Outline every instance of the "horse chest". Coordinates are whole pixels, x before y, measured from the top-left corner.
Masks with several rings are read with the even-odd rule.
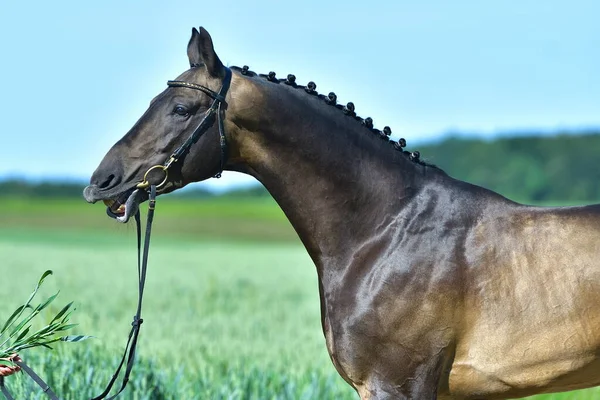
[[[338,357],[338,351],[336,347],[336,342],[334,333],[332,328],[330,319],[328,317],[327,312],[323,317],[323,326],[327,349],[331,360],[334,366],[342,378],[352,385],[353,384],[351,379],[346,371],[348,369],[343,366]]]
[[[386,350],[394,347],[395,338],[401,329],[391,329],[380,322],[382,310],[387,310],[388,306],[381,308],[374,304],[367,304],[363,302],[360,306],[353,301],[348,303],[347,299],[338,301],[331,300],[324,305],[323,326],[327,348],[331,359],[336,369],[345,380],[354,386],[358,385],[369,376],[374,368],[382,366],[391,367],[399,361],[382,355]]]
[[[353,329],[345,325],[343,321],[348,320],[353,312],[348,311],[346,313],[335,306],[335,302],[329,302],[324,306],[323,327],[327,349],[331,359],[336,369],[343,379],[353,386],[359,383],[365,371],[363,364],[357,354],[366,354],[368,348],[363,346],[360,334]]]
[[[432,358],[445,357],[454,333],[452,325],[456,299],[443,290],[441,283],[436,283],[434,279],[410,280],[406,273],[397,273],[390,269],[388,271],[349,280],[335,290],[327,292],[323,299],[323,325],[328,351],[333,363],[340,374],[346,381],[357,387],[372,378],[374,374],[383,373],[399,382],[405,381],[410,374],[411,365]]]

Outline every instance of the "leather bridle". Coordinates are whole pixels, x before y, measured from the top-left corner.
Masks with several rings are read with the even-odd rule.
[[[187,154],[193,144],[197,142],[202,135],[213,125],[215,116],[217,117],[220,140],[221,155],[220,170],[213,177],[220,178],[222,172],[227,158],[227,143],[224,131],[224,110],[228,107],[225,98],[230,86],[232,73],[230,69],[225,66],[225,76],[223,80],[222,85],[218,93],[204,86],[198,84],[181,81],[167,81],[168,87],[182,87],[201,91],[213,99],[212,104],[197,127],[184,143],[179,146],[164,163],[153,166],[148,169],[144,175],[142,182],[138,183],[135,187],[144,189],[148,188],[151,184],[148,180],[149,173],[154,170],[162,170],[164,173],[164,178],[155,186],[158,190],[168,182],[168,171],[171,165],[179,160]]]
[[[139,189],[148,189],[149,195],[149,203],[143,249],[143,253],[140,258],[141,244],[141,226],[139,209],[135,215],[137,238],[139,290],[138,303],[136,314],[133,319],[132,327],[121,362],[104,392],[91,400],[100,400],[106,398],[117,378],[126,358],[127,362],[122,385],[117,393],[108,399],[113,399],[124,390],[129,378],[133,365],[138,336],[143,319],[141,317],[142,302],[145,283],[151,231],[155,208],[157,192],[168,180],[168,173],[170,166],[178,161],[188,153],[191,147],[214,123],[216,116],[220,138],[221,158],[219,171],[214,177],[220,177],[227,159],[227,143],[224,131],[224,111],[227,106],[225,98],[230,86],[232,73],[229,68],[225,68],[225,75],[221,88],[218,93],[202,85],[181,81],[168,81],[167,86],[172,87],[182,87],[202,91],[214,100],[197,127],[184,143],[179,146],[164,163],[149,168],[144,175],[143,181],[135,185]],[[148,175],[153,169],[161,169],[164,173],[164,178],[157,184],[149,182]]]
[[[109,398],[109,400],[114,398],[123,391],[128,381],[133,365],[137,340],[142,321],[141,314],[143,294],[145,283],[151,231],[155,208],[157,192],[168,180],[168,173],[170,166],[178,161],[188,153],[191,147],[214,123],[216,115],[220,138],[221,159],[219,172],[214,177],[220,177],[227,159],[227,143],[224,131],[224,111],[227,106],[225,98],[230,86],[232,73],[229,68],[225,68],[225,75],[221,88],[218,93],[202,85],[181,81],[168,81],[167,86],[172,87],[182,87],[202,91],[214,100],[197,127],[184,143],[179,146],[164,163],[149,168],[144,175],[143,181],[135,185],[139,189],[148,189],[149,195],[149,203],[143,249],[143,253],[140,258],[141,244],[141,226],[139,209],[135,215],[137,238],[139,290],[138,303],[136,314],[133,319],[132,327],[122,359],[108,386],[103,393],[91,400],[100,400],[106,398],[117,378],[126,358],[127,362],[122,385],[118,392]],[[148,181],[148,174],[155,169],[161,169],[164,173],[164,179],[156,185]]]

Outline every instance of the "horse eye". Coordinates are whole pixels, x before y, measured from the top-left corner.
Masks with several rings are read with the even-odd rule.
[[[178,105],[174,108],[173,112],[181,116],[185,116],[189,115],[189,113],[186,107],[179,105]]]

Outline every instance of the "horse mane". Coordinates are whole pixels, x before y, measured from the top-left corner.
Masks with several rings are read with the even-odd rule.
[[[241,68],[236,66],[229,67],[233,70],[240,72],[242,75],[250,77],[261,77],[276,84],[284,84],[297,89],[302,89],[306,94],[315,96],[324,101],[326,105],[333,106],[344,113],[345,115],[354,119],[359,123],[368,129],[380,139],[390,144],[394,150],[398,151],[405,156],[412,162],[425,166],[440,169],[437,166],[426,162],[421,159],[419,150],[411,152],[403,150],[406,145],[406,141],[403,137],[396,141],[389,138],[392,132],[390,127],[386,126],[381,130],[374,128],[372,118],[368,117],[364,119],[356,114],[354,103],[349,102],[344,106],[337,103],[337,96],[334,92],[330,92],[327,96],[316,91],[316,85],[312,80],[305,86],[297,84],[295,75],[289,73],[285,79],[276,78],[276,73],[272,71],[267,74],[258,74],[249,70],[249,66],[245,65]]]

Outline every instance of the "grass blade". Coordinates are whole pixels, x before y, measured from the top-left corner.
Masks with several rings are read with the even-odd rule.
[[[31,327],[31,325],[29,325],[26,329],[22,331],[20,335],[15,339],[15,342],[19,342],[22,338],[26,336],[29,331]]]
[[[25,305],[20,305],[15,311],[9,318],[4,325],[2,329],[1,331],[0,329],[0,337],[12,323],[15,318],[16,320],[17,315],[19,315],[25,307]]]
[[[65,336],[60,338],[61,341],[68,342],[78,342],[90,339],[95,338],[94,336],[80,335],[68,335],[70,336]]]
[[[20,311],[13,314],[12,320],[7,321],[7,322],[3,328],[2,333],[12,326],[15,320],[19,318],[23,312],[25,308],[27,308],[37,293],[41,285],[45,279],[49,276],[53,274],[53,270],[46,270],[42,275],[37,284],[34,290],[29,297],[26,303],[22,306]],[[6,343],[5,341],[0,347]]]
[[[31,326],[30,322],[53,302],[59,294],[58,292],[48,298],[34,308],[30,305],[44,280],[53,273],[48,269],[41,277],[33,292],[30,296],[26,303],[18,307],[4,324],[2,329],[2,333],[11,332],[8,336],[0,345],[0,358],[7,357],[11,354],[20,352],[22,350],[35,347],[45,347],[51,349],[49,344],[61,341],[66,342],[78,342],[91,338],[92,336],[79,335],[65,336],[58,336],[59,332],[67,331],[78,325],[76,324],[68,324],[69,318],[73,311],[73,302],[68,303],[55,315],[49,323],[39,329],[35,332],[30,334]],[[22,318],[25,309],[30,309],[29,314]]]
[[[60,319],[69,309],[73,304],[74,303],[73,301],[69,303],[54,317],[50,323],[51,324]]]
[[[38,312],[43,310],[44,309],[56,299],[60,292],[57,292],[57,293],[49,297],[45,302],[41,304],[36,308]]]

